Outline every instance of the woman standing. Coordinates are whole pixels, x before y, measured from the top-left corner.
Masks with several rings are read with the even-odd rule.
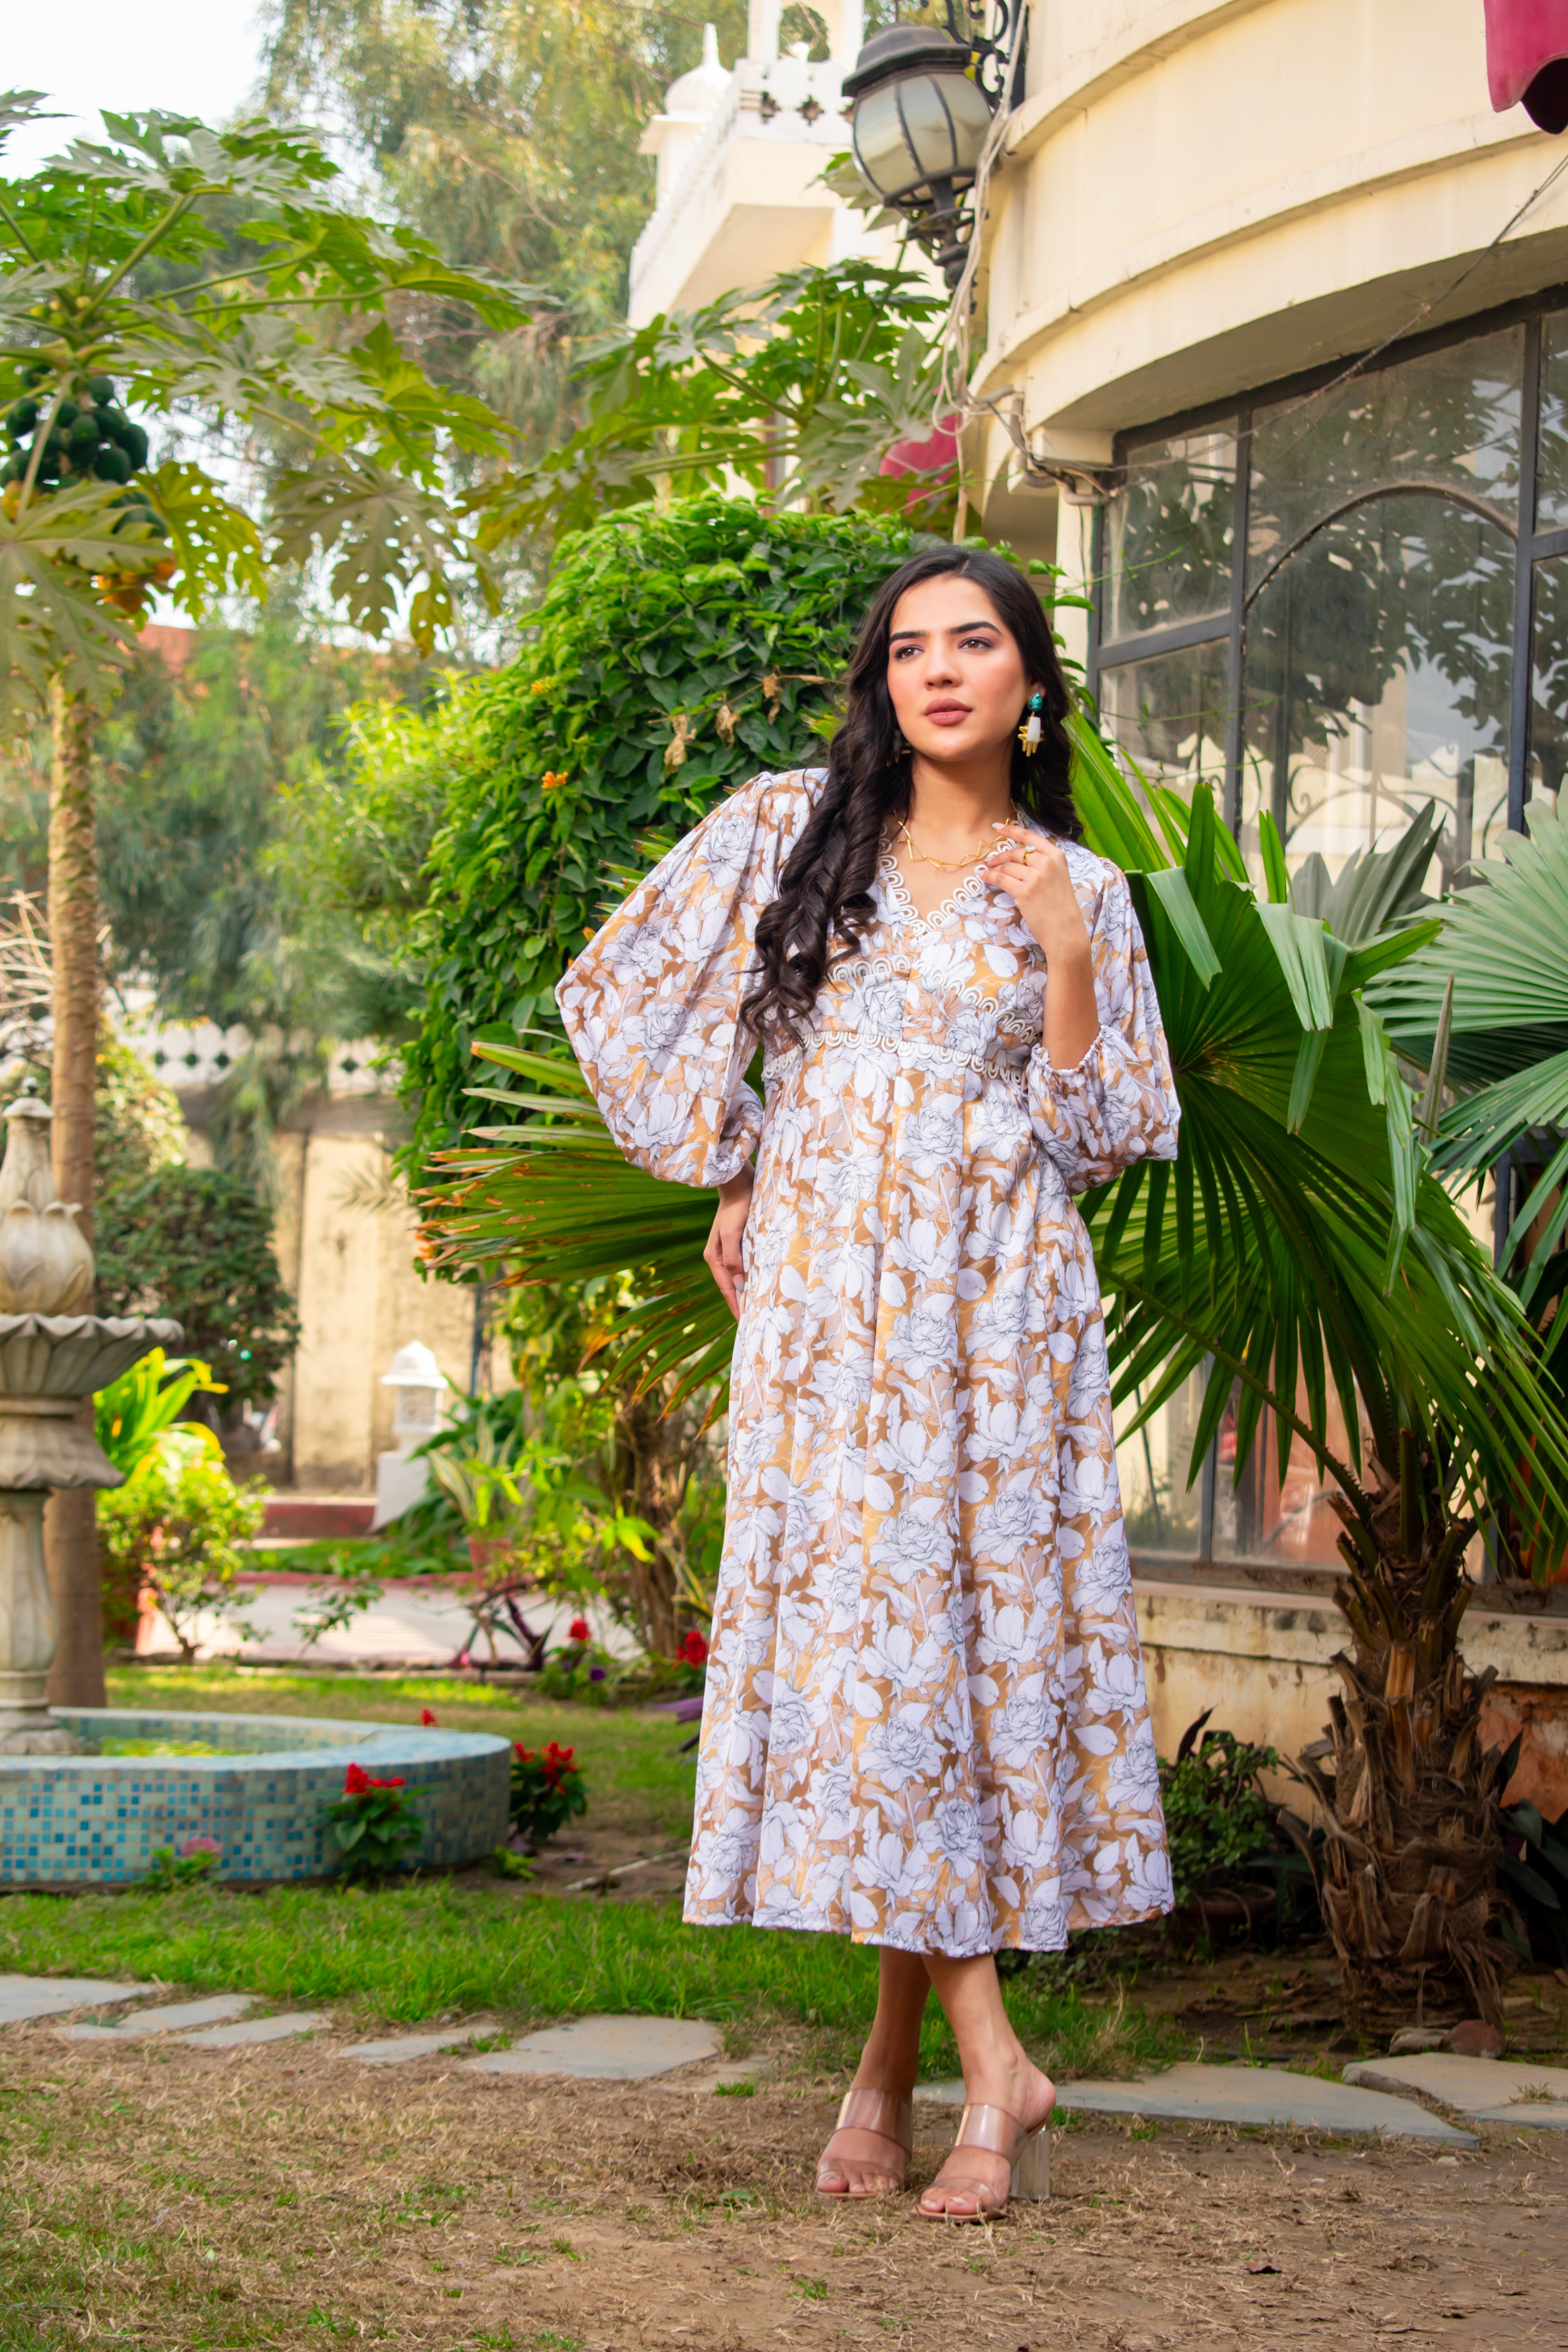
[[[1117,1484],[1102,1311],[1088,1236],[1069,1196],[1141,1159],[1174,1156],[1178,1113],[1154,991],[1124,877],[1076,841],[1061,670],[1037,595],[999,558],[958,547],[917,557],[886,583],[865,621],[826,770],[757,777],[711,814],[648,877],[568,971],[557,997],[578,1058],[620,1148],[657,1176],[720,1192],[708,1261],[739,1321],[730,1402],[729,1514],[703,1717],[686,1919],[829,1931],[881,1948],[878,2016],[816,2179],[825,2194],[872,2195],[903,2185],[921,2016],[933,1984],[957,2039],[968,2103],[953,2150],[920,2210],[970,2220],[1043,2189],[1051,2084],[1028,2061],[1003,2009],[994,1951],[1061,1948],[1070,1927],[1133,1921],[1170,1907],[1170,1876]],[[742,1080],[760,1037],[766,1109]]]

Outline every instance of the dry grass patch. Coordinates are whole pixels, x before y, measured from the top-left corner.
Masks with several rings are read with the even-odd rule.
[[[1568,2340],[1563,2257],[1566,2148],[1551,2134],[1495,2135],[1481,2156],[1444,2162],[1415,2147],[1363,2147],[1163,2126],[1146,2139],[1108,2122],[1060,2133],[1054,2200],[981,2231],[932,2227],[908,2200],[874,2208],[816,2201],[809,2179],[839,2085],[796,2075],[740,2101],[663,2090],[467,2075],[445,2060],[363,2075],[319,2045],[227,2053],[66,2044],[42,2027],[7,2034],[2,2045],[7,2294],[0,2346],[37,2352],[92,2342],[163,2352],[316,2352],[335,2342],[382,2343],[452,2352],[639,2352],[670,2344],[707,2352],[864,2345],[1110,2352],[1244,2352],[1296,2342],[1352,2352],[1391,2342],[1487,2347]],[[952,2111],[921,2109],[914,2179],[930,2178],[952,2136]]]

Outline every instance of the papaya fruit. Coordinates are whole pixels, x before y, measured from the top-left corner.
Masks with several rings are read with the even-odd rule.
[[[15,438],[30,432],[37,424],[39,413],[37,401],[28,397],[17,401],[7,414],[5,421],[7,428]]]
[[[100,447],[93,463],[92,470],[100,480],[116,482],[122,485],[129,480],[131,469],[130,461],[123,450],[113,446]]]
[[[93,401],[100,405],[113,401],[115,390],[112,380],[106,375],[99,374],[89,379],[89,386]]]
[[[99,446],[99,434],[95,421],[89,416],[79,418],[71,424],[68,436],[68,445],[74,462],[79,462],[84,455],[89,459]]]
[[[128,456],[133,471],[145,467],[149,452],[149,438],[144,429],[138,424],[132,422],[121,437],[121,446]]]
[[[78,421],[80,412],[78,403],[68,395],[60,403],[55,416],[55,423],[63,429],[68,429]]]

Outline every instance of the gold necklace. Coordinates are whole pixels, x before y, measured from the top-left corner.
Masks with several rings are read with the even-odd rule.
[[[957,870],[976,862],[992,846],[983,837],[973,851],[956,860],[944,860],[918,849],[906,819],[899,822],[898,829],[909,849],[912,862],[931,864],[940,871]],[[1010,808],[1009,823],[1018,822],[1018,813],[1015,805]]]

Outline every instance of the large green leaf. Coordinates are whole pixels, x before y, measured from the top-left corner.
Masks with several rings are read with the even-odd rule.
[[[1457,1097],[1437,1125],[1436,1164],[1453,1179],[1479,1180],[1507,1154],[1528,1171],[1521,1202],[1503,1244],[1505,1265],[1518,1263],[1521,1295],[1531,1317],[1547,1327],[1549,1355],[1560,1379],[1568,1381],[1568,1320],[1561,1303],[1568,1286],[1563,1246],[1568,1222],[1568,827],[1560,810],[1541,800],[1530,806],[1530,834],[1505,836],[1501,856],[1479,866],[1477,883],[1444,907],[1439,935],[1406,964],[1379,980],[1373,992],[1393,1040],[1413,1059],[1432,1058],[1446,995],[1451,992],[1445,1074]]]

